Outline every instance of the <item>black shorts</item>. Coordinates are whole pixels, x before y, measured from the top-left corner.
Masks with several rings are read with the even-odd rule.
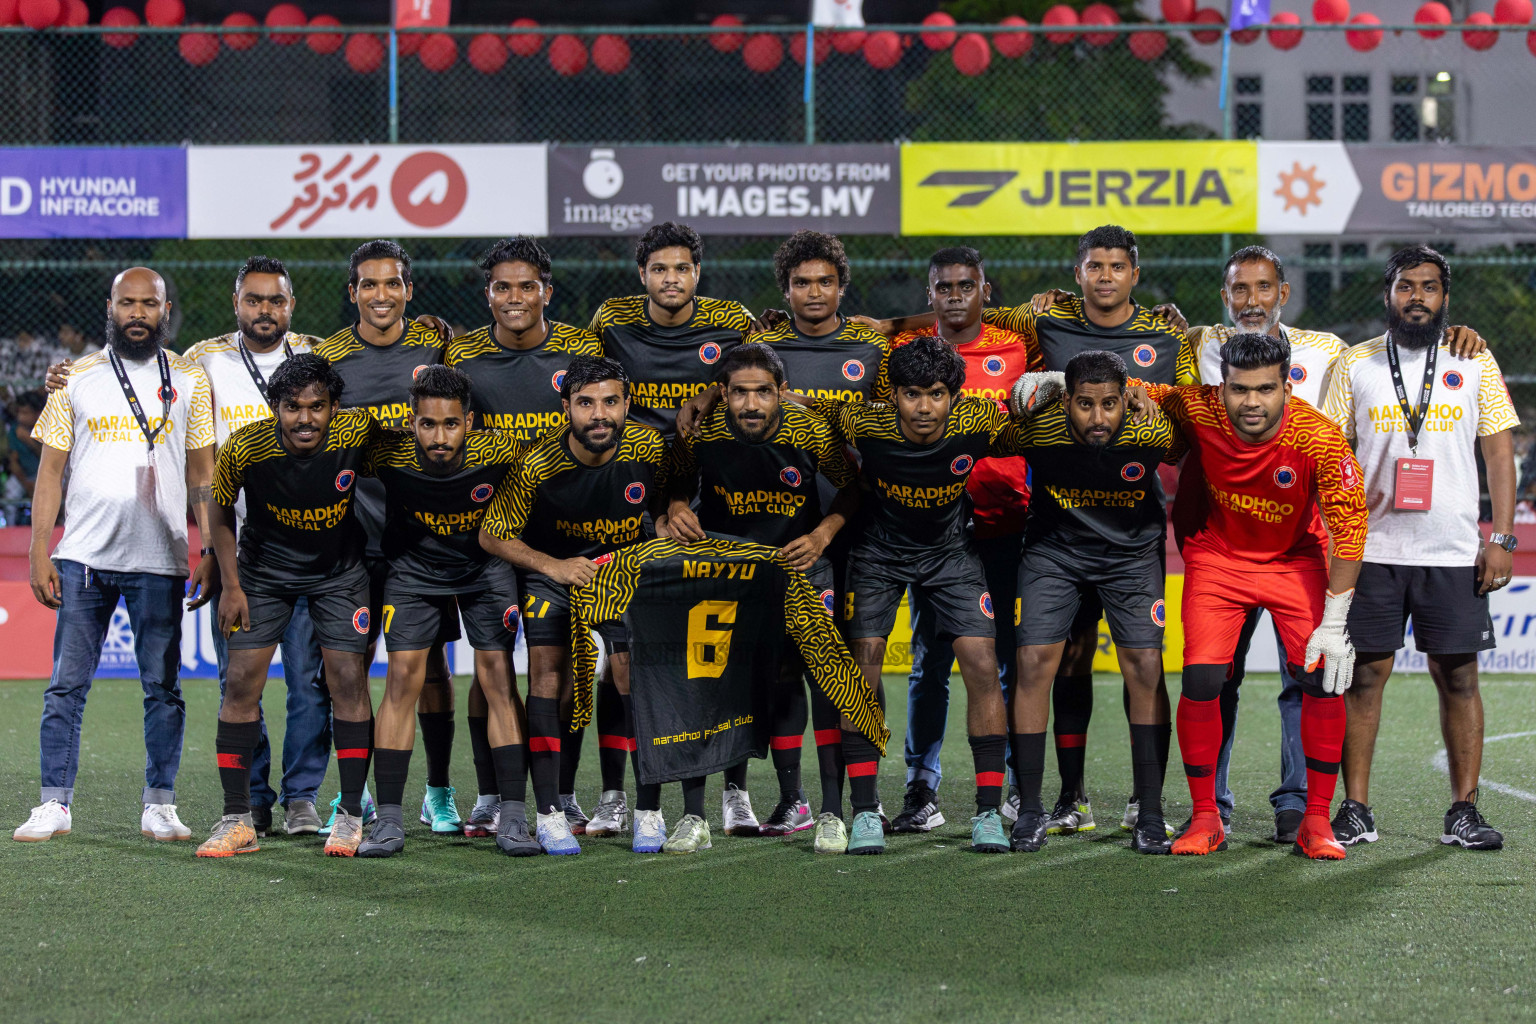
[[[1019,572],[1020,611],[1015,618],[1015,637],[1018,647],[1047,645],[1069,640],[1081,624],[1083,606],[1091,604],[1096,616],[1100,607],[1107,618],[1115,646],[1130,649],[1162,649],[1166,622],[1164,552],[1161,544],[1141,554],[1107,554],[1038,541],[1027,546]]]
[[[299,599],[307,597],[314,631],[322,648],[351,653],[364,654],[368,648],[373,619],[369,604],[369,579],[365,568],[358,567],[305,593],[247,593],[250,626],[249,630],[236,630],[227,640],[229,650],[250,650],[279,645]]]
[[[996,635],[994,608],[980,560],[969,544],[962,546],[952,544],[923,552],[915,557],[897,558],[880,545],[860,545],[850,553],[842,612],[847,638],[888,637],[894,627],[898,606],[909,586],[925,599],[934,616],[937,637],[944,639],[973,636],[992,638]]]
[[[382,627],[388,652],[429,649],[439,643],[459,639],[459,622],[461,614],[472,649],[479,651],[510,651],[515,643],[518,627],[519,609],[514,576],[502,572],[497,579],[487,579],[483,588],[454,594],[418,595],[409,582],[392,579],[386,587]]]
[[[370,645],[376,643],[385,625],[386,607],[390,602],[388,595],[390,591],[390,564],[382,556],[365,558],[369,587],[369,632],[368,641]],[[461,635],[455,618],[449,616],[444,627],[428,646],[435,647],[458,640]],[[419,649],[415,647],[392,646],[387,644],[386,649],[402,650]]]
[[[1487,595],[1480,595],[1476,567],[1413,566],[1366,562],[1362,567],[1348,616],[1348,632],[1356,651],[1376,653],[1392,652],[1405,647],[1405,625],[1411,616],[1415,646],[1424,654],[1468,654],[1496,648],[1496,642]]]
[[[570,604],[568,587],[540,574],[528,572],[519,574],[518,579],[522,600],[521,621],[525,643],[529,646],[549,646],[571,648]],[[629,632],[624,622],[609,622],[596,627],[610,654],[627,652],[629,648]]]

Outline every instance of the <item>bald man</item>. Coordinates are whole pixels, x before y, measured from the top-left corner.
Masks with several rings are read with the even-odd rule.
[[[32,592],[39,602],[57,611],[52,677],[45,692],[40,734],[41,802],[12,836],[31,843],[69,833],[84,706],[118,598],[126,603],[143,692],[146,775],[142,797],[141,834],[156,840],[187,840],[192,835],[177,815],[174,787],[181,755],[185,715],[178,679],[183,601],[191,608],[206,603],[215,565],[206,546],[188,585],[189,556],[186,511],[190,499],[205,546],[208,542],[215,436],[210,384],[204,369],[165,348],[170,311],[163,279],[147,267],[124,270],[113,282],[105,326],[106,348],[77,361],[65,387],[51,394],[33,432],[43,446],[34,495],[30,563]],[[65,531],[50,559],[49,546],[63,497]],[[66,498],[61,485],[67,466],[71,480]]]

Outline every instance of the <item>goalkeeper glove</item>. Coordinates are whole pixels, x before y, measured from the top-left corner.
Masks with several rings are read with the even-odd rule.
[[[1059,399],[1065,392],[1065,375],[1060,372],[1031,372],[1022,374],[1016,381],[1010,394],[1009,409],[1015,418],[1028,419],[1039,409]]]
[[[1340,594],[1330,592],[1326,594],[1322,619],[1310,637],[1305,654],[1305,667],[1308,672],[1317,667],[1319,660],[1323,662],[1321,685],[1325,693],[1342,695],[1351,685],[1356,652],[1349,638],[1346,626],[1348,612],[1354,592],[1353,588]]]

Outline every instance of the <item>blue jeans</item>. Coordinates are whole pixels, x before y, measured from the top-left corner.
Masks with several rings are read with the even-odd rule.
[[[40,733],[41,800],[72,804],[79,761],[80,731],[86,699],[99,664],[103,644],[120,597],[126,604],[144,697],[145,783],[142,799],[145,803],[175,803],[174,786],[181,757],[186,714],[178,680],[185,581],[182,577],[92,570],[78,562],[63,560],[57,562],[63,603],[57,615],[52,676],[45,691]]]
[[[952,644],[935,636],[936,621],[924,602],[910,591],[912,631],[905,758],[908,784],[920,780],[937,792],[942,776],[940,757],[946,728],[949,697],[949,681],[955,660]],[[1012,621],[1022,549],[1022,533],[972,541],[983,566],[997,618],[996,652],[1004,700],[1010,701],[1015,678],[1016,645]],[[1011,748],[1007,757],[1011,773]]]
[[[251,763],[251,803],[254,808],[270,808],[277,802],[316,801],[329,761],[331,742],[331,701],[323,680],[320,646],[312,625],[307,597],[295,602],[294,611],[281,642],[282,663],[287,691],[285,732],[282,759],[281,797],[274,792],[269,782],[272,756],[264,715],[261,719],[261,735]],[[217,627],[219,598],[217,593],[209,604],[222,698],[226,683],[228,663],[227,641]]]
[[[1281,718],[1281,784],[1269,795],[1273,810],[1277,813],[1283,810],[1306,811],[1306,766],[1301,737],[1300,723],[1302,700],[1302,686],[1287,672],[1285,648],[1277,627],[1276,642],[1280,655],[1282,688],[1277,701]],[[1223,741],[1219,755],[1215,783],[1217,804],[1223,816],[1230,818],[1234,805],[1234,797],[1228,785],[1228,772],[1234,736],[1240,683],[1244,677],[1246,657],[1260,613],[1257,609],[1249,614],[1239,638],[1232,674],[1220,695],[1223,724]]]

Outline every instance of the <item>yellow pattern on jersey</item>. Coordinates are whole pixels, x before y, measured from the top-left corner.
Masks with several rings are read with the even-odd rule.
[[[1170,421],[1158,410],[1148,423],[1137,423],[1127,418],[1111,442],[1114,447],[1143,447],[1164,449],[1168,453],[1163,460],[1173,465],[1182,456],[1183,446]],[[1067,408],[1062,403],[1054,403],[1023,424],[1019,431],[1019,443],[1022,448],[1037,448],[1072,445],[1077,443],[1069,431]]]
[[[236,339],[237,331],[202,340],[189,347],[182,355],[189,360],[196,362],[206,355],[229,352],[238,354],[239,348]],[[286,333],[283,340],[289,347],[307,346],[300,351],[312,351],[323,343],[323,339],[315,336],[290,332]]]
[[[854,474],[832,428],[826,420],[807,409],[791,402],[783,402],[780,406],[781,424],[770,442],[813,453],[817,459],[818,471],[839,489],[853,483]],[[697,471],[697,446],[703,442],[732,441],[743,444],[728,424],[729,412],[722,401],[702,423],[696,436],[679,435],[673,446],[672,479],[686,479]]]
[[[753,319],[749,311],[737,301],[695,296],[693,300],[695,308],[691,327],[718,326],[740,331],[745,335],[751,328]],[[648,324],[652,322],[647,311],[648,295],[608,298],[598,308],[588,329],[600,338],[604,328],[630,324]]]
[[[248,467],[263,461],[288,455],[278,436],[280,428],[273,419],[249,423],[232,434],[219,452],[213,490],[215,502],[227,507],[233,507]],[[327,452],[368,446],[379,434],[382,429],[366,409],[344,409],[337,412],[328,425],[326,440],[322,450]]]
[[[462,469],[495,465],[514,465],[521,460],[526,449],[510,432],[492,429],[479,429],[467,432],[464,445]],[[371,448],[365,460],[362,471],[364,476],[377,476],[377,467],[384,466],[403,469],[422,470],[415,434],[390,431],[382,441]]]
[[[1218,348],[1239,331],[1229,325],[1221,324],[1208,326],[1190,327],[1186,334],[1186,341],[1177,354],[1175,385],[1204,385],[1200,364],[1208,347]],[[1282,323],[1279,328],[1293,348],[1303,345],[1326,354],[1329,375],[1338,358],[1348,347],[1339,336],[1330,333],[1293,327]],[[1319,394],[1327,395],[1326,375]]]
[[[598,336],[590,331],[559,322],[549,321],[547,337],[540,347],[540,351],[569,352],[572,356],[581,355],[599,357],[604,353]],[[514,351],[505,348],[494,338],[492,325],[487,325],[454,339],[445,349],[444,365],[455,366],[478,356],[500,351]]]
[[[940,440],[971,433],[987,433],[992,455],[1006,455],[1017,454],[1018,425],[1003,412],[995,401],[971,396],[962,396],[954,400]],[[813,407],[817,413],[827,418],[845,442],[855,447],[860,439],[867,438],[910,443],[901,432],[896,406],[883,403],[844,403],[818,400]]]
[[[873,392],[876,401],[887,401],[891,395],[888,372],[888,361],[893,345],[893,340],[861,323],[849,321],[842,327],[839,343],[848,343],[851,347],[856,344],[873,344],[881,349],[882,357],[875,381]],[[792,320],[785,320],[770,330],[754,335],[751,341],[770,345],[791,347],[803,341],[794,329]],[[788,382],[792,388],[799,389],[799,382],[792,380]],[[809,339],[817,342],[823,339]]]
[[[314,353],[333,363],[340,359],[369,347],[357,334],[354,325],[342,329],[321,342],[313,349]],[[394,344],[440,351],[444,347],[435,328],[421,321],[409,320],[403,338]]]

